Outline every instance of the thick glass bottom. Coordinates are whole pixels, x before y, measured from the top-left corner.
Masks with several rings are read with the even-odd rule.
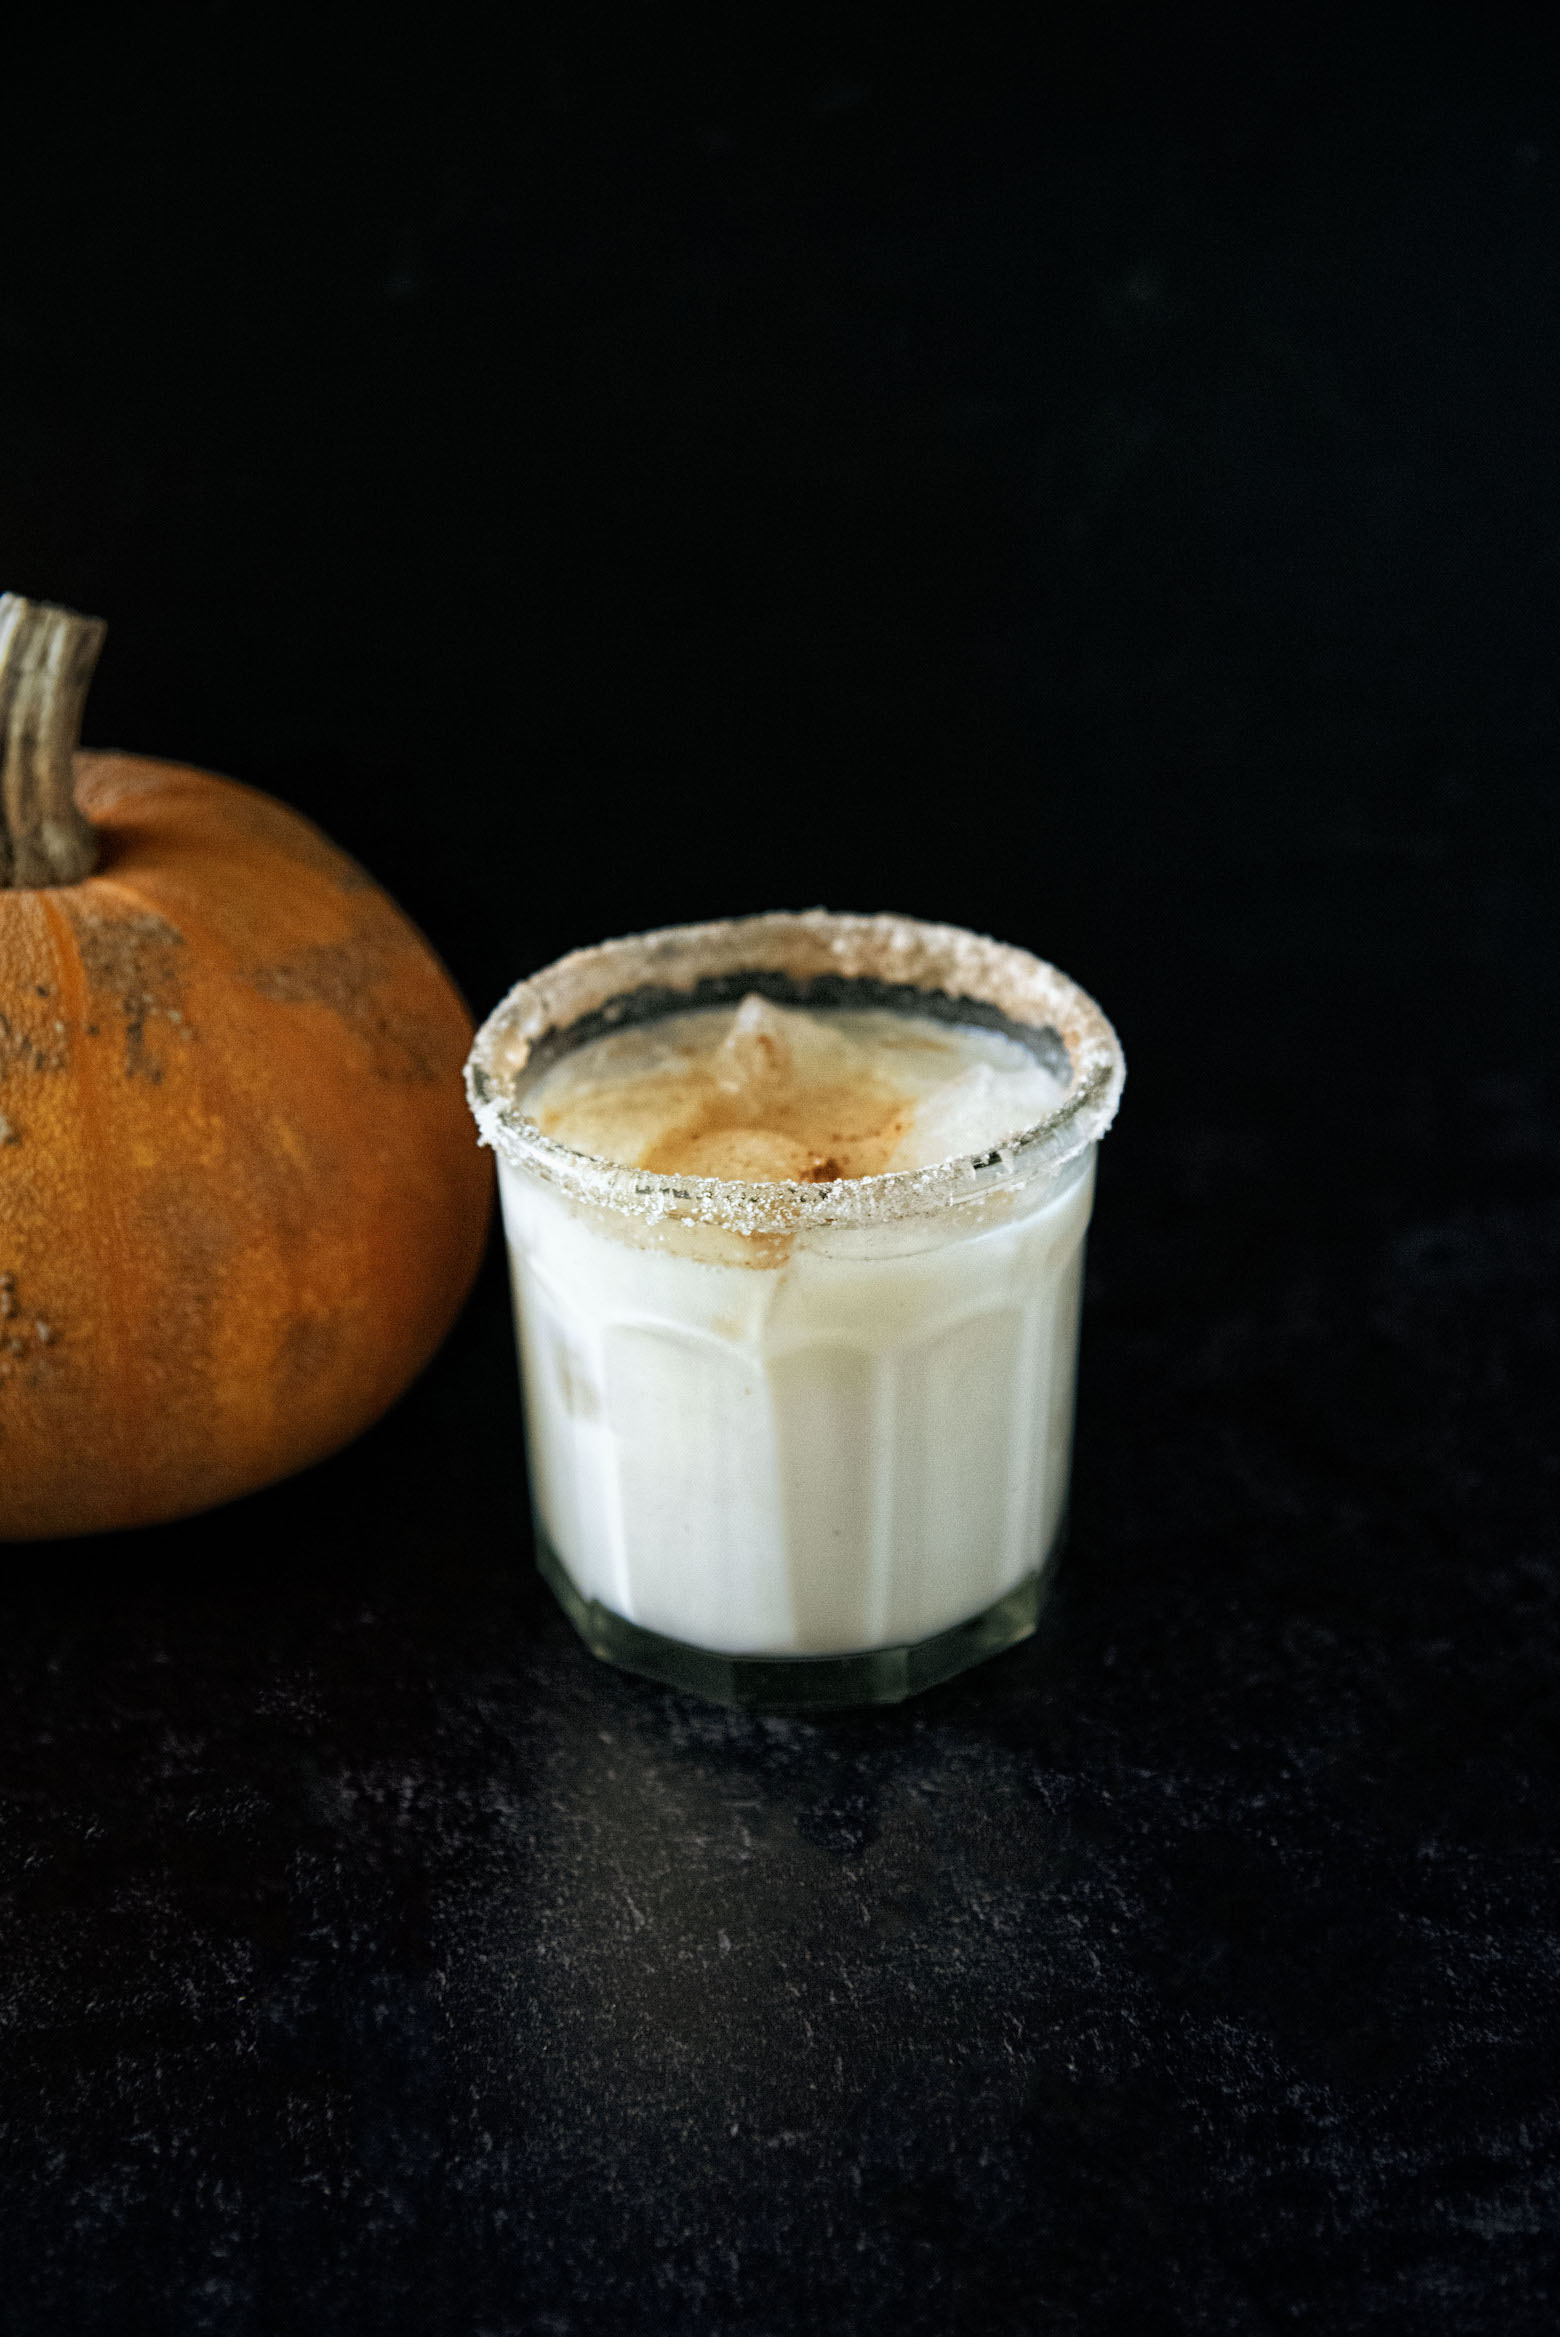
[[[893,1703],[941,1683],[1021,1642],[1034,1632],[1051,1577],[1051,1568],[1030,1576],[980,1614],[919,1642],[847,1654],[747,1657],[713,1652],[642,1628],[581,1594],[555,1550],[538,1530],[537,1566],[582,1639],[596,1656],[632,1673],[749,1711],[790,1712]]]

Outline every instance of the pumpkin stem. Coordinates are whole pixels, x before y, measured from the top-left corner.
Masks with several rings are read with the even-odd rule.
[[[0,887],[38,887],[70,884],[89,874],[98,856],[93,829],[75,803],[73,762],[87,693],[106,630],[103,621],[8,593],[0,595]]]

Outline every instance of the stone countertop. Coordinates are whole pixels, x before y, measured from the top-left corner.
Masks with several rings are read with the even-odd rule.
[[[450,1348],[388,1422],[335,1462],[237,1509],[162,1532],[15,1556],[4,1641],[6,2326],[176,2330],[677,2331],[1540,2329],[1556,2272],[1556,1920],[1554,1559],[1533,1355],[1552,1341],[1556,1203],[1534,1176],[1533,1099],[1511,1091],[1480,1120],[1484,1201],[1437,1207],[1419,1168],[1431,1131],[1389,1112],[1343,1173],[1285,1195],[1295,1156],[1268,1131],[1121,1130],[1107,1149],[1088,1300],[1073,1540],[1036,1640],[905,1707],[820,1721],[744,1717],[612,1672],[586,1656],[528,1566],[505,1291],[496,1259]]]

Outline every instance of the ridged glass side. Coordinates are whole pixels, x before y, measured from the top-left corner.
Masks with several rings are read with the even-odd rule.
[[[973,1630],[936,1659],[955,1668],[1032,1627],[1021,1616],[1056,1539],[1066,1500],[1082,1255],[1082,1220],[1069,1254],[1052,1252],[1029,1297],[918,1326],[913,1311],[899,1339],[866,1347],[832,1332],[804,1342],[777,1329],[778,1345],[664,1324],[567,1316],[541,1276],[520,1269],[516,1284],[533,1496],[548,1578],[597,1652],[687,1686],[726,1679],[737,1702],[771,1699],[740,1666],[785,1666],[784,1701],[807,1700],[793,1667],[885,1656],[856,1681],[865,1700],[905,1693],[918,1668],[887,1655]]]
[[[895,1703],[940,1684],[1032,1636],[1049,1589],[1050,1569],[1028,1577],[985,1611],[923,1641],[835,1656],[778,1658],[729,1656],[647,1631],[581,1594],[544,1533],[538,1532],[538,1567],[592,1654],[629,1672],[730,1705],[751,1711],[800,1712]]]

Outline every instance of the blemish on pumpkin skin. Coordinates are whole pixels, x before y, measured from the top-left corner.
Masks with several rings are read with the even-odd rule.
[[[14,1023],[4,1011],[0,1011],[0,1074],[13,1067],[26,1072],[44,1073],[65,1070],[68,1060],[68,1049],[59,1036],[58,1027],[45,1038]]]
[[[19,1145],[21,1141],[20,1133],[4,1112],[0,1109],[0,1148]]]
[[[377,993],[392,969],[391,954],[373,933],[359,932],[338,943],[312,945],[247,970],[246,978],[261,995],[286,1003],[323,1005],[335,1013],[369,1046],[376,1075],[387,1080],[430,1085],[446,1076],[449,1066],[439,1060],[434,1031],[421,1018],[386,1003]]]
[[[17,1278],[13,1271],[0,1272],[0,1371],[0,1380],[21,1376],[25,1385],[37,1385],[54,1376],[55,1357],[51,1352],[59,1336],[53,1322],[41,1316],[30,1317],[18,1303]]]
[[[183,1026],[179,956],[184,946],[182,933],[168,921],[149,911],[114,916],[67,898],[62,904],[71,922],[90,991],[113,997],[123,1024],[125,1077],[159,1083],[163,1075],[163,1062],[148,1043],[148,1025],[159,1019]]]

